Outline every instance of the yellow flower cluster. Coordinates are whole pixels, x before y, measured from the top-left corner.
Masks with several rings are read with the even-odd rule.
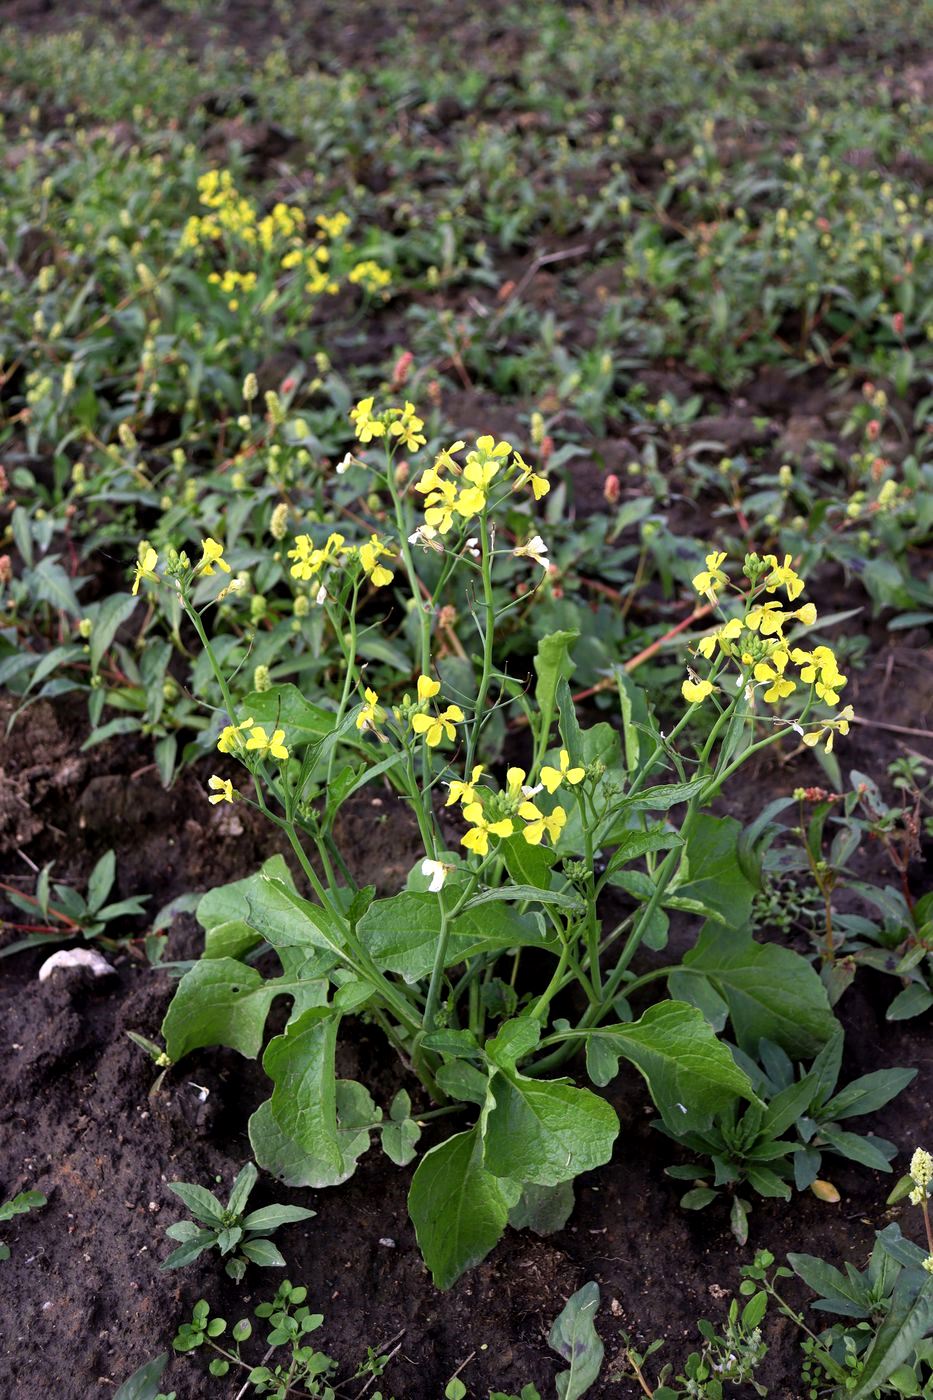
[[[222,753],[254,753],[261,758],[270,757],[284,762],[289,756],[289,751],[285,743],[285,730],[277,727],[270,736],[264,726],[256,724],[251,716],[237,725],[228,725],[223,728],[217,742],[218,751]]]
[[[342,210],[332,215],[318,215],[313,238],[306,238],[306,216],[301,208],[278,201],[268,213],[262,214],[251,200],[239,192],[229,170],[210,170],[197,180],[199,202],[208,212],[188,218],[178,246],[182,252],[225,242],[249,253],[278,254],[279,266],[286,271],[301,268],[305,277],[305,291],[309,296],[334,295],[339,289],[339,281],[330,270],[331,248],[327,245],[341,238],[351,221]],[[238,309],[237,293],[256,290],[257,272],[229,269],[211,274],[208,280],[228,296],[230,309]],[[383,290],[391,281],[391,274],[370,258],[356,262],[347,275],[350,282],[369,291]]]
[[[536,501],[549,491],[550,484],[546,477],[536,473],[507,441],[497,441],[490,435],[483,435],[468,453],[462,467],[455,456],[464,450],[466,444],[460,439],[437,456],[434,466],[425,470],[413,488],[424,496],[425,523],[420,532],[422,538],[431,539],[448,533],[456,521],[466,522],[485,509],[493,483],[503,474],[514,474],[513,491],[530,485]]]
[[[720,653],[738,665],[745,685],[764,685],[763,698],[767,704],[778,704],[796,691],[799,682],[812,686],[816,697],[831,708],[837,706],[848,678],[840,672],[833,649],[821,644],[810,650],[793,645],[784,635],[784,626],[795,621],[809,627],[817,621],[817,608],[808,602],[795,609],[786,609],[777,599],[761,601],[761,594],[773,594],[783,589],[789,602],[795,602],[804,589],[804,582],[792,566],[792,556],[786,554],[782,563],[770,553],[759,560],[751,555],[745,570],[753,584],[745,616],[728,619],[716,632],[701,638],[696,651],[708,661]],[[691,580],[696,590],[717,605],[719,592],[730,583],[722,566],[726,558],[725,552],[712,552],[705,557],[706,567]],[[827,751],[831,751],[835,732],[846,734],[854,714],[849,705],[832,720],[821,721],[818,727],[802,737],[811,747],[825,738]],[[717,689],[713,681],[692,675],[682,685],[682,695],[691,704],[701,703]]]
[[[469,779],[453,780],[449,785],[447,807],[460,802],[463,817],[470,826],[460,841],[467,849],[481,856],[488,855],[490,837],[509,837],[515,833],[515,815],[523,821],[522,836],[529,845],[539,845],[547,839],[553,846],[557,843],[567,820],[566,810],[558,805],[549,813],[542,811],[532,799],[545,787],[551,796],[565,781],[574,787],[584,780],[585,770],[581,767],[572,767],[567,750],[561,750],[558,769],[547,764],[541,768],[541,786],[526,787],[526,772],[516,766],[507,769],[505,790],[495,797],[492,811],[487,810],[479,783],[483,773],[482,765],[473,766]]]
[[[383,587],[390,583],[395,575],[379,561],[384,558],[394,558],[394,553],[379,538],[377,534],[372,534],[369,541],[358,547],[346,544],[345,538],[337,532],[332,532],[323,547],[317,547],[310,536],[303,534],[296,537],[295,547],[287,552],[288,558],[296,561],[289,567],[292,577],[304,582],[310,581],[326,567],[341,564],[356,554],[366,576],[375,587]]]

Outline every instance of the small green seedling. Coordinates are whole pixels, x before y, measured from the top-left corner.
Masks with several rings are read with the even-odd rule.
[[[47,1198],[40,1191],[28,1190],[18,1194],[0,1206],[0,1224],[5,1223],[20,1214],[24,1214],[43,1207],[47,1204]],[[10,1258],[10,1249],[6,1243],[0,1241],[0,1261],[4,1261]]]
[[[180,1221],[168,1227],[166,1234],[180,1244],[162,1264],[163,1269],[179,1268],[191,1263],[207,1250],[218,1247],[222,1256],[228,1256],[224,1271],[236,1281],[242,1280],[249,1262],[265,1267],[284,1267],[285,1259],[268,1237],[281,1225],[308,1219],[315,1215],[314,1211],[296,1206],[272,1205],[245,1214],[246,1203],[258,1179],[258,1171],[252,1163],[246,1163],[236,1178],[226,1207],[208,1190],[195,1184],[180,1182],[169,1183],[169,1189],[179,1197],[201,1224],[190,1221]]]
[[[24,936],[7,945],[0,953],[0,958],[37,946],[52,946],[82,938],[112,949],[119,947],[122,941],[106,934],[107,926],[118,919],[142,913],[149,896],[132,896],[124,900],[108,903],[116,875],[116,857],[112,848],[100,858],[91,872],[84,895],[68,883],[51,883],[52,862],[45,865],[39,874],[33,895],[24,894],[7,885],[0,884],[10,903],[31,917],[30,924],[9,924],[10,929],[21,931]]]

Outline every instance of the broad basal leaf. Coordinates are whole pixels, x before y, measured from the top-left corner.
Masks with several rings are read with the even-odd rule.
[[[352,1175],[358,1158],[370,1145],[369,1126],[377,1120],[377,1110],[363,1087],[354,1083],[348,1109],[338,1118],[338,1087],[335,1079],[334,1056],[339,1018],[326,1008],[312,1008],[291,1024],[283,1035],[270,1042],[263,1059],[263,1067],[275,1085],[271,1098],[252,1115],[248,1129],[256,1163],[290,1186],[324,1187],[338,1184]]]
[[[506,1184],[484,1168],[478,1126],[453,1136],[425,1154],[414,1173],[408,1199],[409,1211],[423,1258],[438,1288],[448,1289],[466,1270],[482,1260],[498,1242],[506,1226],[510,1200],[513,1195]]]
[[[554,1186],[604,1164],[610,1159],[619,1124],[614,1110],[604,1099],[565,1080],[536,1080],[505,1069],[496,1071],[490,1082],[490,1097],[485,1122],[485,1165],[494,1175],[545,1186]]]
[[[636,1023],[612,1025],[591,1033],[589,1039],[596,1040],[616,1058],[628,1058],[643,1074],[655,1103],[665,1122],[676,1132],[699,1129],[708,1124],[713,1115],[739,1097],[754,1099],[752,1084],[699,1010],[679,1002],[666,1001],[649,1008]],[[600,1082],[609,1083],[615,1072]]]
[[[387,899],[375,901],[358,924],[357,932],[378,966],[401,975],[409,983],[429,975],[432,970],[441,927],[440,905],[436,895],[411,893],[406,891]],[[463,911],[454,922],[448,946],[446,963],[449,967],[476,953],[529,945],[546,946],[548,941],[535,914],[522,915],[508,904],[496,901]]]
[[[739,1046],[753,1056],[762,1037],[777,1042],[792,1058],[811,1059],[834,1032],[837,1024],[830,1009],[826,991],[810,963],[791,950],[774,944],[759,944],[748,936],[709,922],[703,929],[695,948],[684,956],[682,969],[668,979],[672,995],[704,1008],[711,993],[726,1003]]]

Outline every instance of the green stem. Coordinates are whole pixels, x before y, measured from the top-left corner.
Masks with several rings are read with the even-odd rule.
[[[485,618],[482,630],[483,644],[482,671],[474,709],[474,720],[468,739],[465,773],[469,774],[473,766],[492,675],[496,616],[491,571],[492,556],[489,541],[489,527],[485,508],[480,518],[481,568]]]

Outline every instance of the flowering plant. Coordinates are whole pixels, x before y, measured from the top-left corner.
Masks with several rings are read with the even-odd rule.
[[[765,1036],[793,1055],[814,1055],[836,1026],[824,990],[811,966],[788,949],[754,943],[746,929],[753,890],[736,857],[738,823],[703,810],[746,760],[791,730],[828,743],[847,719],[813,717],[815,704],[834,706],[845,681],[826,646],[806,651],[784,629],[815,626],[813,605],[792,606],[804,585],[787,560],[745,558],[739,610],[696,644],[707,673],[683,682],[686,710],[668,734],[662,734],[641,691],[619,675],[621,734],[606,722],[582,729],[569,685],[575,632],[553,632],[538,643],[534,690],[498,663],[496,632],[511,603],[494,590],[493,575],[504,553],[546,568],[546,545],[530,526],[527,544],[502,543],[496,516],[517,495],[531,512],[550,485],[510,443],[487,436],[453,443],[418,474],[407,462],[425,446],[424,422],[410,402],[380,409],[368,397],[350,413],[361,448],[337,469],[367,472],[392,527],[353,538],[329,527],[297,535],[287,553],[292,574],[308,585],[344,660],[343,690],[333,702],[308,700],[295,685],[267,683],[236,703],[204,616],[237,582],[210,583],[228,568],[221,543],[205,538],[198,562],[174,551],[162,567],[147,544],[140,549],[136,586],[168,585],[194,628],[225,702],[216,747],[242,768],[243,778],[210,777],[210,802],[252,805],[282,831],[312,898],[300,893],[280,856],[250,878],[204,896],[197,912],[206,932],[204,957],[183,976],[162,1028],[170,1060],[212,1043],[259,1055],[269,1006],[280,993],[293,998],[290,1020],[262,1057],[274,1091],[250,1121],[255,1160],[289,1184],[322,1187],[345,1180],[376,1133],[395,1162],[411,1161],[426,1123],[456,1114],[465,1126],[426,1151],[414,1174],[409,1203],[421,1249],[438,1285],[446,1287],[494,1246],[509,1221],[537,1224],[570,1214],[573,1177],[609,1161],[620,1125],[606,1098],[553,1072],[585,1046],[587,1076],[598,1089],[610,1084],[624,1058],[642,1073],[665,1124],[700,1131],[740,1099],[757,1100],[752,1083],[713,1028],[731,1018],[735,1040],[750,1053]],[[383,897],[354,878],[334,826],[342,805],[367,784],[382,784],[412,816],[423,849],[403,888]],[[341,1020],[352,1013],[375,1022],[436,1106],[415,1115],[403,1090],[385,1115],[363,1084],[336,1078],[334,1057]],[[381,696],[368,682],[361,644],[363,605],[403,580],[409,593],[405,622],[420,666],[414,693]],[[475,668],[434,658],[441,599],[459,577],[479,637]],[[632,966],[640,947],[664,948],[671,911],[704,921],[696,945],[678,964],[636,974]],[[503,709],[517,712],[528,755],[501,770],[487,760],[486,729]],[[717,606],[730,581],[717,552],[693,582]],[[673,994],[634,1018],[632,995],[663,976]],[[274,948],[283,971],[263,979],[254,955]],[[779,712],[799,684],[808,688],[802,709],[790,717]],[[610,892],[621,892],[627,909],[614,924],[605,914]]]

